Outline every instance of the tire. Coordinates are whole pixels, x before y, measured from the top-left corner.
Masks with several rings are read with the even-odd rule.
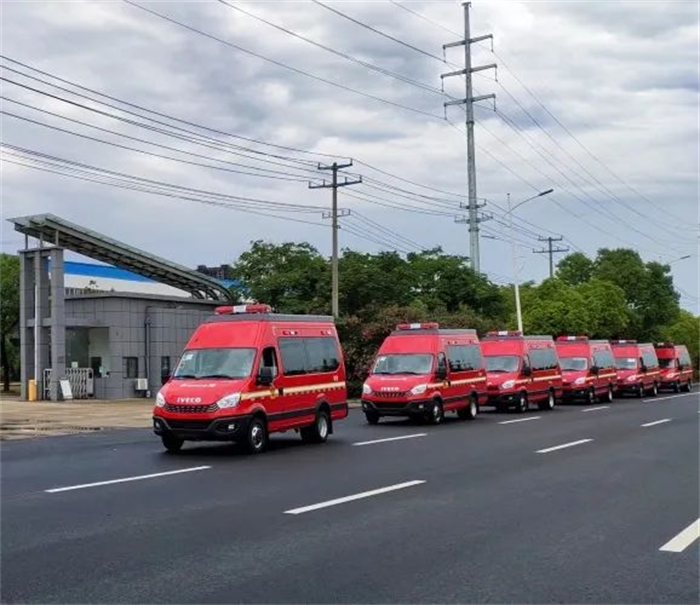
[[[591,405],[595,404],[596,400],[595,390],[592,386],[587,392],[586,396],[586,400],[585,403],[589,405]]]
[[[674,393],[680,393],[681,391],[681,384],[679,380],[675,381],[672,388]]]
[[[376,425],[378,424],[380,419],[380,415],[378,413],[371,411],[366,411],[365,413],[365,417],[368,424],[372,425]]]
[[[169,434],[166,434],[161,437],[163,445],[169,453],[176,453],[180,451],[184,443],[184,440]]]
[[[444,418],[444,412],[442,404],[438,401],[434,401],[433,404],[428,411],[426,417],[427,422],[431,424],[436,425],[440,424]]]
[[[612,385],[608,385],[606,392],[606,394],[603,401],[607,403],[612,403],[614,400],[614,388]]]
[[[518,402],[515,410],[519,413],[525,413],[529,408],[529,403],[527,393],[521,392],[519,396]]]
[[[266,424],[262,417],[254,416],[251,420],[248,426],[245,443],[245,449],[250,454],[258,454],[262,452],[266,449],[268,442],[268,437]]]
[[[640,399],[644,397],[644,388],[642,383],[638,384],[638,385],[635,393],[636,397]]]
[[[554,392],[550,390],[548,394],[547,400],[538,403],[538,408],[543,411],[548,410],[553,410],[555,406],[556,402]]]
[[[685,385],[681,389],[685,392],[690,392],[692,388],[692,380],[693,379],[689,378]]]
[[[657,382],[654,382],[650,393],[651,396],[654,397],[658,396],[659,391],[658,384]]]
[[[324,409],[320,409],[317,413],[313,424],[300,429],[300,433],[302,440],[306,443],[315,443],[317,444],[326,442],[330,431],[330,418],[327,411]]]
[[[467,407],[459,409],[457,412],[458,417],[463,420],[473,420],[477,417],[478,413],[478,404],[476,396],[472,395],[469,400],[469,403]]]

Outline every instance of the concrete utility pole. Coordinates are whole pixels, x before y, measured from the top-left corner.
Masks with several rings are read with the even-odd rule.
[[[350,214],[350,210],[344,210],[338,211],[337,191],[339,187],[354,185],[363,182],[361,177],[355,180],[349,180],[345,177],[343,182],[338,182],[338,170],[352,166],[354,162],[350,161],[344,164],[339,164],[336,162],[330,165],[324,165],[318,164],[318,170],[332,170],[332,179],[331,183],[326,183],[325,178],[322,184],[315,184],[309,183],[309,189],[326,188],[332,188],[332,209],[331,213],[324,213],[322,218],[331,218],[332,222],[332,258],[331,262],[332,272],[332,314],[335,319],[339,316],[339,286],[338,263],[338,220],[339,216],[346,216]]]
[[[563,241],[563,237],[538,237],[538,241],[548,242],[547,249],[533,250],[534,253],[549,254],[549,276],[551,279],[554,275],[554,265],[553,258],[555,253],[564,253],[570,250],[568,247],[564,248],[559,247],[555,248],[553,247],[553,243]]]
[[[473,103],[488,99],[495,99],[495,94],[473,96],[472,76],[474,72],[498,67],[495,63],[476,67],[472,67],[471,54],[471,44],[488,39],[494,40],[492,34],[483,35],[474,38],[470,38],[470,19],[469,12],[471,2],[463,2],[464,14],[464,39],[443,45],[443,52],[448,48],[464,45],[464,69],[442,74],[441,79],[454,76],[465,76],[465,98],[452,100],[444,103],[444,107],[452,105],[465,105],[466,121],[468,193],[468,219],[470,238],[470,256],[472,268],[478,273],[480,269],[479,223],[483,218],[479,218],[478,211],[479,205],[477,200],[474,129],[474,118]]]

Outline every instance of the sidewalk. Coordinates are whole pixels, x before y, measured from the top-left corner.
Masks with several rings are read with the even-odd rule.
[[[31,402],[21,401],[18,397],[3,395],[0,401],[0,440],[13,440],[41,436],[50,436],[93,432],[111,428],[148,428],[151,424],[152,411],[154,403],[152,399],[104,400],[91,400],[64,402]]]

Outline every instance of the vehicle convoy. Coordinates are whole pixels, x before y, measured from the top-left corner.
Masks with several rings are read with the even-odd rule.
[[[438,323],[412,323],[399,325],[385,340],[379,350],[369,375],[363,386],[362,397],[362,407],[368,423],[375,424],[384,416],[400,416],[420,418],[437,425],[443,420],[445,412],[455,411],[460,419],[473,419],[477,416],[480,405],[486,401],[486,375],[476,330],[454,329],[440,329]]]
[[[586,336],[559,336],[556,340],[556,347],[559,357],[563,380],[562,400],[582,400],[590,404],[598,400],[612,403],[617,382],[617,372],[615,366],[615,361],[609,341],[605,340],[591,340]]]
[[[676,345],[672,343],[658,343],[654,345],[660,367],[659,384],[660,388],[669,388],[676,392],[684,391],[688,392],[692,389],[693,368],[691,359],[688,351],[686,345]]]
[[[161,437],[164,447],[171,452],[179,451],[185,441],[233,441],[242,444],[252,453],[264,451],[271,433],[297,430],[305,442],[324,442],[333,430],[334,422],[348,416],[345,370],[336,330],[332,318],[324,316],[273,314],[267,305],[218,306],[214,315],[197,328],[187,344],[174,374],[158,393],[153,415],[154,432]]]
[[[520,412],[526,411],[531,403],[537,403],[540,410],[551,410],[562,393],[562,374],[555,344],[551,336],[524,336],[520,331],[496,331],[488,333],[481,343],[488,377],[488,403],[501,412],[513,407]]]
[[[658,395],[660,370],[658,359],[653,345],[649,343],[640,344],[635,340],[612,340],[611,344],[618,374],[616,393],[620,395],[631,393],[640,398],[649,393],[654,396]]]

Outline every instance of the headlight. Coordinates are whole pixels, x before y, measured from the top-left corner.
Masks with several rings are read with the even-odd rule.
[[[164,407],[166,403],[165,397],[164,397],[160,391],[159,391],[156,396],[155,405],[160,408]]]
[[[368,384],[364,383],[362,389],[362,394],[365,395],[370,395],[372,394],[372,390],[369,386]]]
[[[510,389],[515,387],[515,380],[508,380],[504,382],[503,382],[501,386],[504,389]]]
[[[574,380],[574,384],[577,385],[582,385],[586,383],[586,378],[584,377],[579,377]]]
[[[232,393],[221,398],[217,403],[218,407],[223,409],[236,407],[240,401],[241,395],[240,393]]]
[[[632,375],[626,378],[627,382],[633,382],[637,380],[637,376],[636,375]]]
[[[413,387],[409,392],[413,395],[418,395],[423,394],[426,392],[427,388],[427,384],[423,384]]]

